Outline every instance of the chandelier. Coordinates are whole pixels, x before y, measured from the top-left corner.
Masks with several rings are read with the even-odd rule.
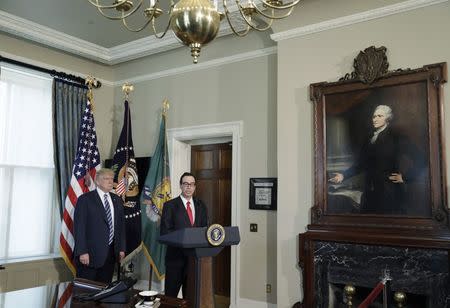
[[[120,20],[129,31],[138,32],[150,25],[153,33],[157,38],[163,38],[170,28],[177,38],[185,45],[190,47],[193,63],[197,63],[202,46],[215,39],[219,31],[221,19],[226,18],[232,32],[237,35],[243,37],[252,29],[259,31],[265,31],[269,29],[275,19],[281,19],[289,16],[295,6],[301,0],[287,0],[293,2],[285,3],[281,0],[249,0],[244,4],[239,0],[235,0],[236,4],[228,7],[226,0],[222,0],[223,12],[218,9],[218,0],[181,0],[177,2],[170,0],[166,13],[162,8],[159,0],[115,0],[111,4],[111,0],[87,0],[95,6],[102,15],[109,19]],[[137,12],[141,12],[144,19],[138,26],[132,26],[127,20],[131,15],[138,16]],[[165,13],[167,14],[168,19],[161,31],[157,31],[155,20]]]

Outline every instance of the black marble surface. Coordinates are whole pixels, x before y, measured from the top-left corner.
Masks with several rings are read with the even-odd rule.
[[[449,257],[447,251],[426,249],[399,248],[384,246],[345,244],[330,242],[316,242],[314,254],[315,288],[315,300],[317,307],[324,308],[339,307],[334,304],[330,306],[330,286],[343,285],[350,283],[356,286],[373,289],[380,280],[384,269],[388,269],[392,278],[391,285],[393,290],[422,296],[427,304],[425,308],[450,308]]]

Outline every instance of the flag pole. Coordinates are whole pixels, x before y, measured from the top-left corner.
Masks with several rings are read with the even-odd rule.
[[[94,97],[92,89],[94,88],[96,89],[99,87],[98,82],[96,78],[90,75],[88,75],[85,81],[86,86],[87,84],[88,90],[87,97],[91,105],[91,109],[92,113],[93,113],[95,109],[94,106]],[[86,173],[85,178],[85,186],[90,187],[91,187],[93,183],[92,178],[89,173]],[[91,165],[91,155],[93,154],[88,152],[87,156],[88,156],[86,167],[86,170],[89,170]],[[92,142],[92,134],[88,136],[87,141]]]
[[[100,88],[101,84],[95,77],[87,76],[85,83],[88,88],[87,99],[87,106],[83,111],[83,115],[79,129],[78,142],[78,148],[73,161],[71,176],[65,201],[61,225],[60,244],[60,252],[67,266],[74,276],[76,275],[76,270],[73,258],[74,250],[74,232],[73,228],[74,210],[79,196],[84,193],[96,189],[93,180],[97,171],[100,167],[100,155],[97,146],[95,126],[93,111],[93,94],[92,89]],[[87,154],[81,151],[82,147]]]
[[[88,75],[85,80],[85,84],[88,88],[88,90],[87,97],[91,104],[91,110],[94,111],[94,100],[92,88],[96,89],[99,88],[101,84],[96,78],[91,75]]]
[[[169,102],[167,98],[164,98],[163,102],[162,103],[162,117],[165,118],[166,118],[168,110],[169,110],[170,106]],[[150,291],[152,286],[153,270],[153,266],[150,266],[149,273],[149,289]],[[167,149],[166,147],[167,145],[165,142],[164,145],[164,149],[165,153]],[[168,158],[164,156],[164,160],[166,160]]]
[[[127,174],[128,165],[129,157],[129,136],[130,120],[130,116],[126,116],[126,125],[124,122],[124,127],[126,127],[126,140],[125,145],[126,143],[125,162],[125,172],[123,173]],[[129,104],[129,95],[133,90],[134,92],[134,85],[131,84],[127,82],[122,85],[122,91],[124,94],[124,102],[128,102]],[[122,196],[124,203],[126,197],[126,193]],[[126,183],[126,192],[128,191],[128,180]],[[129,109],[125,111],[129,113],[131,113]]]
[[[129,101],[130,92],[134,91],[134,85],[126,81],[122,86],[122,91],[124,94],[124,99],[125,111],[123,127],[119,141],[121,144],[120,138],[122,138],[122,134],[124,134],[125,140],[123,140],[124,152],[125,157],[124,158],[123,173],[126,179],[123,184],[124,184],[124,192],[121,197],[126,207],[127,200],[127,196],[130,185],[133,185],[128,180],[128,174],[130,158],[130,150],[131,152],[131,158],[135,159],[134,158],[134,148],[132,151],[133,146],[131,136],[131,118],[130,114]],[[118,278],[120,278],[121,269],[121,265],[129,262],[132,267],[132,259],[136,254],[139,251],[140,245],[132,251],[120,262],[118,262]],[[116,158],[114,156],[113,163]],[[126,269],[123,271],[126,272]],[[130,168],[133,169],[133,167]]]
[[[171,194],[170,175],[167,146],[166,129],[166,115],[169,108],[169,102],[165,98],[162,103],[162,109],[159,134],[157,138],[157,145],[153,154],[141,196],[142,214],[142,244],[143,250],[150,264],[149,275],[149,286],[153,288],[153,276],[161,282],[165,277],[165,263],[166,246],[158,242],[160,230],[160,222],[164,204],[167,201],[171,199]]]

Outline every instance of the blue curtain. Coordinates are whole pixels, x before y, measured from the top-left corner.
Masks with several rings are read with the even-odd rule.
[[[58,79],[54,79],[54,142],[55,167],[58,193],[60,200],[60,213],[62,217],[66,195],[71,176],[73,161],[75,157],[80,123],[83,109],[86,107],[87,99],[87,88],[86,86]]]

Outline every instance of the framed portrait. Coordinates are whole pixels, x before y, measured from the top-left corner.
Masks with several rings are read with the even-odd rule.
[[[249,208],[259,210],[277,210],[277,178],[250,178],[249,183],[250,190],[249,195]]]
[[[445,159],[444,155],[442,86],[448,80],[446,63],[426,65],[421,68],[389,71],[385,48],[370,47],[358,55],[354,62],[355,71],[336,82],[323,82],[310,85],[311,100],[314,104],[315,171],[315,203],[312,210],[312,223],[336,226],[363,226],[409,229],[434,230],[450,225],[446,198]]]

